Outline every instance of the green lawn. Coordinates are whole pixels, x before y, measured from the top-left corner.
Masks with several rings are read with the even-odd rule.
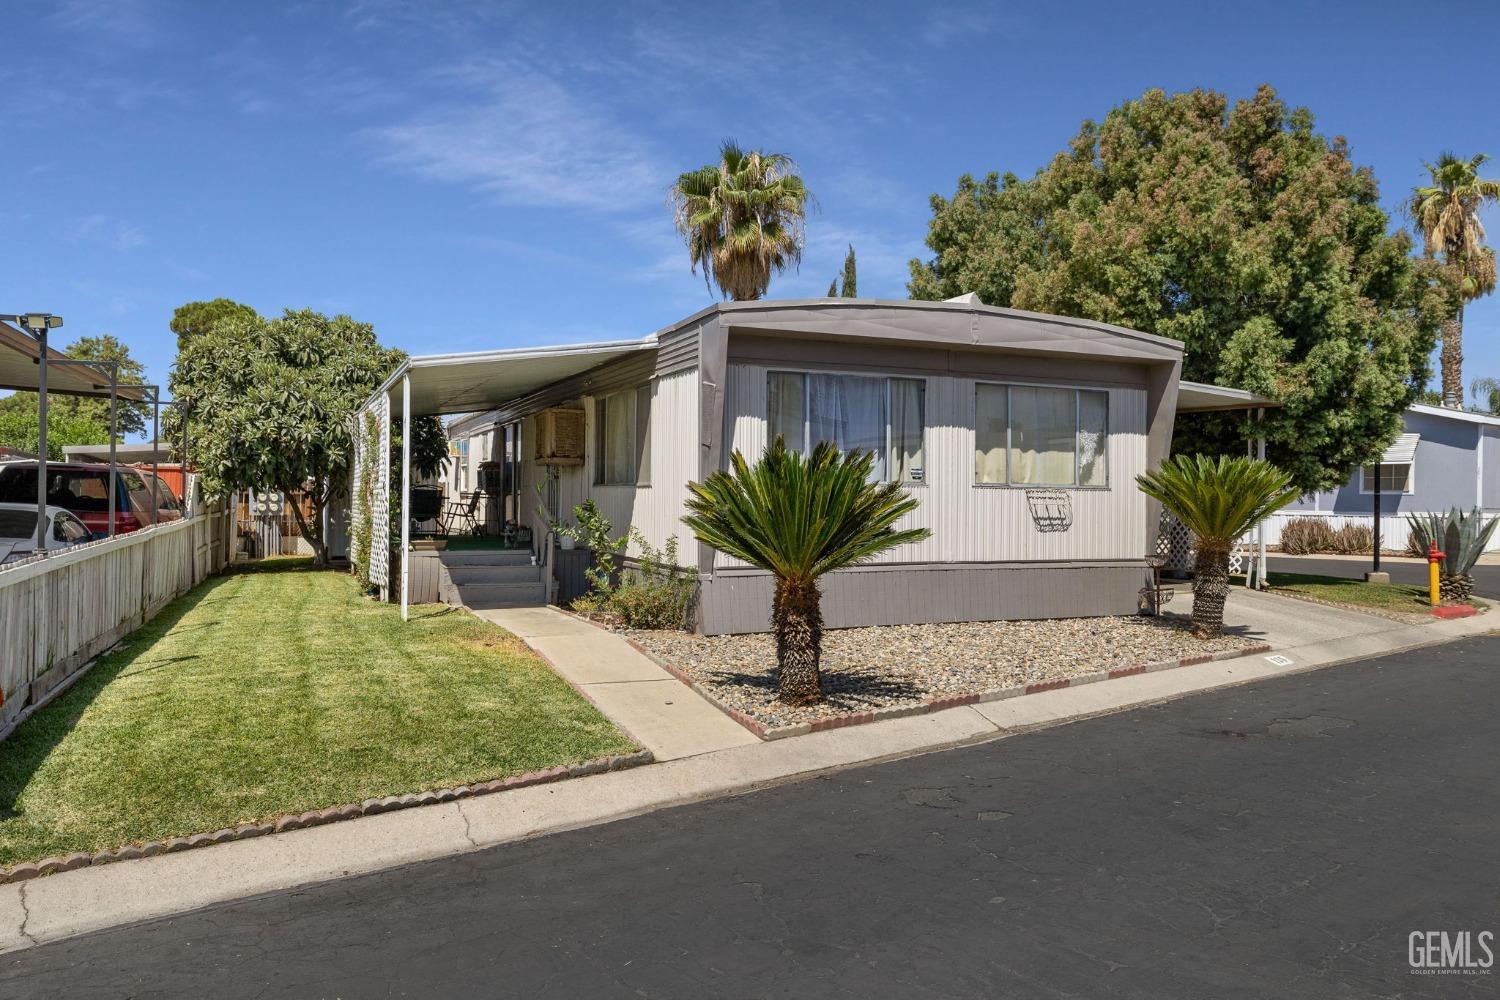
[[[0,746],[0,865],[216,829],[275,815],[483,780],[637,749],[633,744],[513,636],[458,609],[420,605],[404,625],[396,608],[364,600],[349,575],[311,569],[303,560],[280,560],[212,579],[173,604]]]
[[[1363,581],[1316,575],[1270,572],[1267,577],[1271,588],[1354,607],[1415,614],[1426,614],[1431,608],[1427,588],[1400,584],[1367,583]]]

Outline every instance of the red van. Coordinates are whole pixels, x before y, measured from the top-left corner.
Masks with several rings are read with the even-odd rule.
[[[105,464],[48,462],[47,467],[47,504],[68,510],[78,517],[96,538],[108,535],[109,510],[108,489],[109,466]],[[183,515],[178,498],[160,481],[156,481],[156,503],[153,499],[151,473],[124,466],[116,466],[117,490],[115,506],[115,534],[129,533],[147,525],[180,519]],[[37,499],[37,462],[33,460],[0,462],[0,502],[34,504]]]

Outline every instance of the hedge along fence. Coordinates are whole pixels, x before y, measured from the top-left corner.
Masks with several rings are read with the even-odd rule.
[[[19,723],[81,676],[98,655],[153,618],[168,603],[225,566],[233,533],[232,512],[220,503],[193,517],[82,545],[0,569],[0,740],[8,736]]]

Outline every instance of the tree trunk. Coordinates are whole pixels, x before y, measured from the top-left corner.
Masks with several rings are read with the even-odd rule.
[[[1229,575],[1228,571],[1229,545],[1217,542],[1209,543],[1199,539],[1196,551],[1194,573],[1192,622],[1194,634],[1200,638],[1211,638],[1222,634],[1224,609],[1229,589]]]
[[[772,626],[776,641],[778,673],[778,698],[788,705],[802,705],[822,699],[820,667],[822,624],[819,589],[815,580],[790,581],[777,578],[773,601]]]
[[[325,568],[328,564],[328,554],[326,542],[322,537],[322,511],[323,505],[316,497],[312,498],[314,506],[313,526],[309,525],[303,515],[300,502],[293,499],[294,495],[292,491],[283,490],[283,495],[290,506],[302,536],[314,550],[314,566]]]
[[[1443,404],[1450,407],[1461,407],[1464,399],[1464,391],[1462,371],[1463,361],[1462,341],[1463,307],[1459,306],[1458,312],[1443,324],[1441,334],[1440,366]]]

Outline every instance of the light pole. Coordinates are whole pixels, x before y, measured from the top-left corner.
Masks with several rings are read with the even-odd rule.
[[[38,395],[39,405],[38,472],[37,486],[38,504],[35,549],[35,555],[46,555],[47,445],[47,376],[48,356],[47,335],[49,330],[59,328],[63,325],[62,317],[47,313],[33,312],[24,314],[0,314],[0,319],[16,324],[33,337],[39,345],[38,360]]]

